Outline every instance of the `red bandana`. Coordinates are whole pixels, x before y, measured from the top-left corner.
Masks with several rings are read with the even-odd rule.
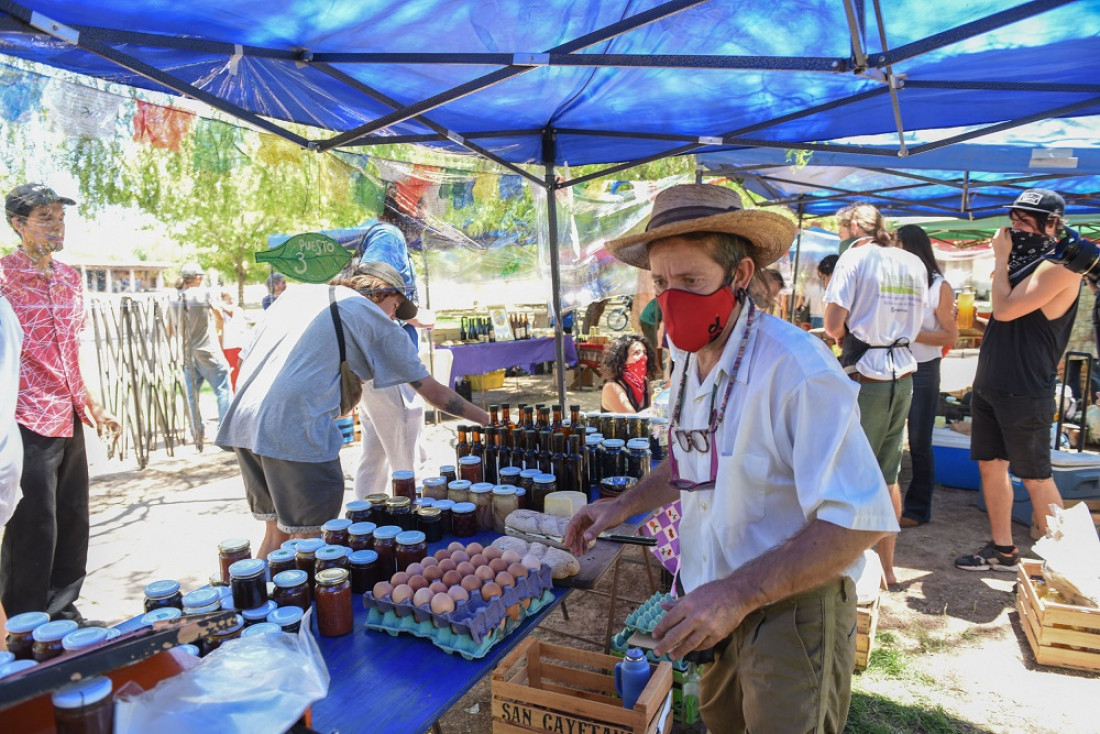
[[[633,394],[634,404],[638,406],[642,406],[645,397],[647,366],[647,358],[643,358],[633,363],[627,364],[624,369],[623,378]]]

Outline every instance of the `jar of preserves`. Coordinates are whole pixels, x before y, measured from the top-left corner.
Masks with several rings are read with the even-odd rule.
[[[236,562],[230,566],[230,587],[232,591],[233,604],[238,610],[251,609],[261,605],[268,600],[266,580],[266,566],[263,559],[249,559]]]
[[[182,614],[181,610],[170,607],[166,607],[146,613],[142,616],[139,621],[141,625],[151,627],[159,622],[170,621],[179,618]],[[66,639],[83,631],[79,629],[67,636]],[[106,638],[106,630],[102,630],[105,640]],[[65,644],[63,639],[62,646]]]
[[[371,514],[369,521],[378,525],[382,525],[386,524],[386,502],[390,498],[388,494],[381,493],[366,495],[365,500],[371,503]]]
[[[62,640],[62,646],[64,651],[68,652],[82,650],[105,642],[108,638],[107,629],[99,627],[87,627],[78,629],[66,635]],[[165,608],[174,613],[174,618],[181,616],[181,611],[177,608]]]
[[[251,625],[246,624],[245,628],[240,637],[245,638],[269,635],[282,634],[283,630],[277,624],[261,621]]]
[[[0,679],[4,678],[34,667],[39,664],[32,659],[21,659],[9,662],[0,666]]]
[[[455,502],[449,499],[444,499],[436,502],[432,507],[440,512],[440,524],[441,532],[444,536],[452,534],[452,510]]]
[[[448,483],[448,499],[455,503],[460,503],[467,502],[469,498],[468,493],[472,482],[465,480],[456,480]]]
[[[432,506],[420,508],[417,513],[417,529],[425,534],[428,543],[435,543],[443,539],[442,514],[438,508]]]
[[[587,494],[593,487],[598,487],[601,479],[598,448],[602,442],[602,438],[591,434],[586,436],[583,454],[584,470],[584,474],[587,485],[583,490]]]
[[[376,528],[374,532],[374,550],[378,553],[379,569],[383,579],[387,579],[397,571],[396,552],[396,536],[403,531],[403,527],[387,525]]]
[[[492,491],[492,502],[493,520],[492,529],[496,532],[501,534],[505,533],[505,518],[512,512],[519,509],[515,485],[496,485]]]
[[[427,554],[426,537],[425,533],[417,530],[409,530],[396,535],[396,566],[399,571],[407,568],[410,564],[420,562]]]
[[[421,508],[434,506],[435,501],[434,499],[425,497],[419,497],[413,502],[412,509],[414,514],[418,512]]]
[[[244,622],[245,628],[265,621],[269,614],[279,606],[276,601],[269,599],[269,600],[255,608],[240,611]]]
[[[625,448],[625,469],[624,474],[639,480],[650,474],[651,462],[650,442],[648,438],[633,438],[628,441]]]
[[[625,476],[624,446],[625,442],[619,439],[608,438],[603,441],[598,451],[601,479],[614,476]]]
[[[373,534],[376,528],[376,524],[369,522],[357,522],[348,527],[349,536],[348,547],[355,551],[373,549]]]
[[[35,661],[41,663],[59,656],[63,654],[62,639],[70,633],[78,629],[78,624],[72,620],[56,620],[41,625],[35,628],[32,634],[33,643],[32,656]]]
[[[354,551],[349,557],[352,594],[362,594],[373,589],[374,585],[379,581],[384,580],[379,573],[378,560],[378,553],[372,550]]]
[[[238,561],[251,558],[251,552],[249,540],[242,538],[230,538],[219,543],[219,564],[223,584],[228,585],[230,580],[229,566]]]
[[[94,676],[62,688],[52,694],[54,725],[58,734],[111,734],[114,730],[114,721],[115,703],[112,695],[113,685],[112,680],[105,676]]]
[[[278,574],[284,571],[296,568],[295,557],[295,552],[287,549],[279,548],[269,553],[267,558],[268,570],[268,577],[272,579]]]
[[[310,590],[308,584],[308,577],[305,571],[295,569],[279,573],[273,578],[274,586],[272,600],[280,607],[296,607],[304,611],[309,609],[310,603]]]
[[[345,507],[345,517],[354,523],[367,522],[371,520],[371,503],[365,500],[352,500],[347,503]]]
[[[406,470],[399,470],[393,472],[391,476],[391,487],[393,497],[403,497],[407,498],[411,501],[416,498],[416,485],[414,472]]]
[[[194,590],[183,595],[182,601],[184,615],[200,614],[217,611],[221,608],[221,595],[217,588],[206,587]]]
[[[165,607],[171,607],[182,609],[182,596],[179,582],[172,580],[160,580],[148,584],[144,589],[144,608],[146,612]]]
[[[394,497],[387,500],[386,505],[386,524],[398,526],[407,531],[411,526],[415,524],[415,519],[412,513],[411,500],[407,497]]]
[[[322,636],[333,637],[349,634],[353,627],[353,608],[349,572],[345,569],[328,569],[318,574],[316,592],[318,631]]]
[[[459,475],[461,479],[474,483],[482,482],[484,477],[483,473],[482,460],[480,456],[467,455],[458,460],[459,468]]]
[[[453,465],[442,465],[440,468],[439,473],[446,481],[448,485],[452,482],[458,479],[456,467]]]
[[[518,486],[525,489],[530,497],[534,486],[533,478],[541,473],[537,468],[531,468],[529,469],[524,469],[520,474]]]
[[[315,557],[314,576],[321,571],[331,568],[348,568],[347,554],[350,553],[350,549],[344,546],[335,546],[329,545],[321,548],[316,552]]]
[[[530,495],[527,490],[522,487],[515,487],[515,492],[517,500],[518,509],[530,509]]]
[[[447,499],[447,480],[441,476],[439,477],[433,477],[425,478],[423,482],[422,491],[423,497],[429,498],[435,500]]]
[[[219,570],[211,573],[208,577],[208,584],[213,587],[227,587],[227,584],[223,583],[222,581],[220,569]]]
[[[305,612],[300,607],[294,606],[279,606],[266,617],[268,622],[276,624],[280,626],[284,632],[291,633],[298,633],[300,629],[300,624]]]
[[[601,413],[596,416],[596,421],[595,425],[598,427],[598,432],[607,438],[614,438],[614,414],[610,413]]]
[[[348,543],[348,529],[352,523],[351,519],[341,518],[336,518],[325,522],[322,526],[322,538],[327,545],[334,546],[346,546]]]
[[[557,478],[552,474],[543,474],[536,475],[533,479],[533,488],[531,497],[532,509],[538,512],[545,512],[545,497],[552,492],[557,491]]]
[[[500,484],[505,484],[515,486],[519,486],[519,480],[522,469],[514,466],[506,466],[499,469],[498,475]]]
[[[243,632],[244,624],[243,617],[239,614],[235,615],[227,628],[217,631],[209,633],[205,638],[200,638],[204,654],[208,654],[219,647],[224,643],[230,640],[239,638]]]
[[[472,484],[469,491],[469,501],[475,505],[475,516],[479,532],[493,529],[492,498],[493,485],[483,482]]]
[[[323,540],[319,538],[309,538],[307,539],[300,539],[297,544],[296,556],[295,561],[297,569],[307,572],[309,586],[312,590],[314,583],[315,552],[325,545]]]
[[[477,533],[477,523],[475,515],[475,504],[468,502],[455,503],[452,512],[452,520],[453,534],[457,537],[471,537]]]

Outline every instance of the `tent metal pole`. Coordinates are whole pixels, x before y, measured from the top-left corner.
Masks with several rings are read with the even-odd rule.
[[[553,156],[545,165],[545,189],[547,193],[547,217],[549,241],[551,274],[551,314],[554,324],[557,387],[560,405],[564,408],[566,403],[564,339],[562,324],[560,258],[558,236],[558,229],[556,195],[558,188],[555,179]],[[553,144],[552,135],[548,133],[544,138],[544,153],[552,151]]]
[[[798,278],[800,259],[801,241],[803,233],[803,228],[804,210],[803,203],[799,201],[798,208],[798,230],[795,243],[795,257],[792,274],[793,281],[791,304],[791,309],[789,318],[793,323],[794,317],[794,303],[796,303],[799,292]]]
[[[901,81],[893,74],[892,65],[887,65],[885,69],[892,109],[897,130],[899,145],[899,156],[907,156],[904,134],[904,127],[901,114],[898,90]],[[872,0],[881,43],[883,51],[888,51],[888,46],[884,22],[879,0]]]

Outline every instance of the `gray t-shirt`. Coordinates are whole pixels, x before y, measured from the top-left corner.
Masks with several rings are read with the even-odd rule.
[[[215,306],[214,297],[209,289],[201,287],[187,289],[181,292],[178,299],[172,305],[172,314],[174,322],[183,335],[185,354],[195,353],[200,356],[206,353],[222,353],[217,338],[213,314]]]
[[[246,448],[259,455],[283,460],[316,463],[337,459],[343,440],[334,419],[339,417],[340,392],[339,353],[335,329],[329,309],[329,285],[302,285],[287,290],[264,314],[253,331],[251,343],[242,350],[237,392],[217,436],[216,445]],[[422,379],[429,376],[405,332],[374,303],[350,289],[338,286],[335,291],[344,331],[347,361],[355,374],[381,388]]]

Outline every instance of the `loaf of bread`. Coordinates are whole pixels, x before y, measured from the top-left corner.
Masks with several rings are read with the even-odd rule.
[[[577,574],[580,570],[579,561],[571,554],[561,549],[549,547],[539,542],[528,542],[520,538],[509,536],[502,536],[494,541],[492,545],[503,551],[512,550],[522,557],[531,555],[539,559],[541,563],[550,567],[552,579],[563,579]]]
[[[512,512],[506,517],[505,523],[506,527],[525,533],[558,537],[563,537],[570,519],[530,510],[519,509]]]

